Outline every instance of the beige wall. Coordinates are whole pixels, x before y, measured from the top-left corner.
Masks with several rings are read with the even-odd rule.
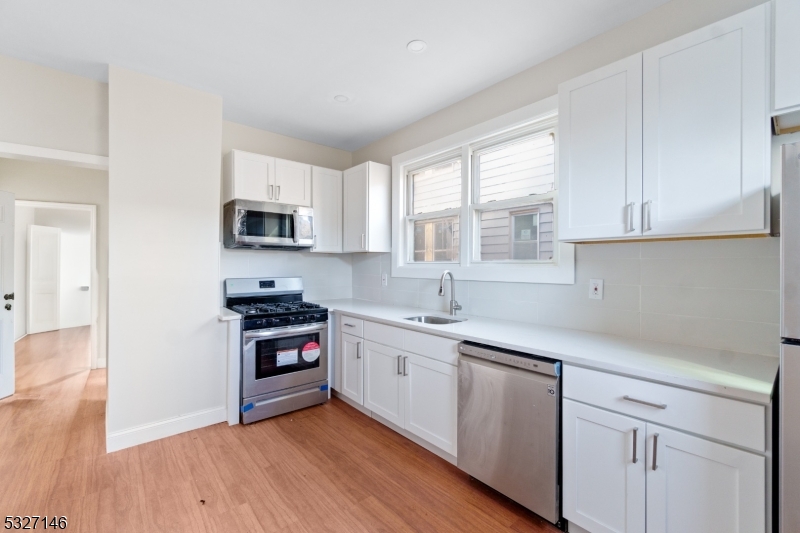
[[[108,252],[109,234],[108,230],[109,212],[108,172],[53,164],[33,162],[0,158],[0,190],[13,192],[18,200],[27,200],[97,205],[97,263],[99,283],[98,365],[103,366],[106,358],[107,336],[107,326]]]
[[[104,156],[108,154],[108,84],[0,55],[0,141]]]
[[[223,155],[234,149],[252,152],[338,170],[345,170],[352,166],[352,154],[346,151],[317,144],[227,121],[223,121],[222,140]]]
[[[219,321],[219,231],[222,112],[222,98],[113,66],[109,69],[109,210],[109,358],[108,362],[107,447],[112,451],[225,420],[226,365],[226,326]]]
[[[763,0],[674,0],[617,28],[587,41],[557,56],[498,83],[463,100],[433,114],[354,152],[352,163],[356,165],[369,160],[389,164],[393,156],[556,94],[558,84],[567,80],[747,9],[762,4]]]

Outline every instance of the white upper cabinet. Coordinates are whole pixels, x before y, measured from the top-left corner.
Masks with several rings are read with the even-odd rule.
[[[343,177],[343,252],[391,252],[391,171],[388,166],[372,162],[367,162],[344,171]]]
[[[342,218],[343,214],[342,199],[343,195],[342,188],[342,172],[315,166],[311,170],[312,180],[312,199],[311,206],[314,211],[314,241],[313,252],[330,253],[342,252]]]
[[[273,201],[284,204],[303,206],[311,206],[311,165],[280,159],[275,159],[275,196]]]
[[[643,236],[688,235],[705,235],[725,233],[754,233],[767,231],[767,206],[769,181],[768,46],[767,24],[768,7],[764,4],[643,52]]]
[[[773,105],[775,114],[800,110],[800,0],[774,0],[774,66]]]
[[[274,189],[270,189],[274,183],[275,175],[275,158],[263,155],[233,150],[224,158],[223,203],[235,199],[239,199],[263,202],[273,201],[271,197],[274,193]]]
[[[638,54],[559,85],[559,234],[563,240],[587,240],[641,235],[642,123],[641,105],[642,55]]]

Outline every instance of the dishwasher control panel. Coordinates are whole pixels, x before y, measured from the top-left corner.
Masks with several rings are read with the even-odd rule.
[[[536,372],[556,377],[559,377],[561,372],[561,362],[509,350],[502,349],[469,342],[460,342],[458,348],[459,353],[479,358],[522,369]]]

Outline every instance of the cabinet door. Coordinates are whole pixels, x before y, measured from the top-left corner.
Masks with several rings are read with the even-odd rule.
[[[774,0],[774,10],[774,108],[777,113],[782,112],[800,110],[800,52],[800,30],[800,0]]]
[[[643,55],[643,236],[763,232],[767,227],[767,194],[769,183],[769,144],[767,54],[767,3],[645,51]]]
[[[706,533],[713,531],[732,533],[763,533],[766,527],[765,458],[761,456],[654,425],[647,424],[647,533]]]
[[[309,165],[281,159],[276,159],[275,164],[275,196],[273,201],[285,204],[304,206],[311,206],[311,166]]]
[[[341,334],[341,340],[340,360],[341,368],[341,382],[339,391],[346,396],[357,403],[363,406],[363,359],[362,355],[363,343],[363,339],[346,334]]]
[[[596,533],[645,533],[646,492],[645,453],[646,424],[641,421],[564,399],[562,416],[563,472],[563,513],[565,518],[583,528]]]
[[[368,164],[363,164],[343,172],[343,252],[350,252],[367,251],[367,203],[368,185],[367,180]]]
[[[414,354],[406,352],[404,356],[404,395],[405,401],[404,428],[419,437],[453,455],[457,455],[457,367]]]
[[[272,157],[235,150],[233,154],[233,198],[263,202],[272,201],[271,196],[274,196],[274,188],[270,188],[274,180],[275,166],[275,161]]]
[[[312,207],[314,211],[314,241],[313,252],[330,253],[342,252],[342,172],[318,167],[312,167]]]
[[[642,137],[642,54],[633,56],[559,85],[559,239],[564,240],[578,240],[612,238],[641,235]]]
[[[402,376],[403,351],[369,341],[365,341],[364,350],[364,406],[398,426],[403,427],[404,421],[404,412]]]

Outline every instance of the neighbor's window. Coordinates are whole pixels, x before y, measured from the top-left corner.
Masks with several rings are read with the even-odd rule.
[[[413,253],[411,259],[415,262],[457,262],[459,257],[459,234],[460,210],[462,203],[462,177],[461,160],[460,155],[441,162],[408,172],[407,184],[408,188],[409,207],[407,220],[411,227],[413,239]]]
[[[474,230],[478,236],[479,249],[475,252],[475,259],[481,261],[552,261],[554,248],[553,205],[551,194],[555,188],[554,134],[552,130],[545,130],[482,147],[473,152],[474,192],[473,206],[476,214]]]

